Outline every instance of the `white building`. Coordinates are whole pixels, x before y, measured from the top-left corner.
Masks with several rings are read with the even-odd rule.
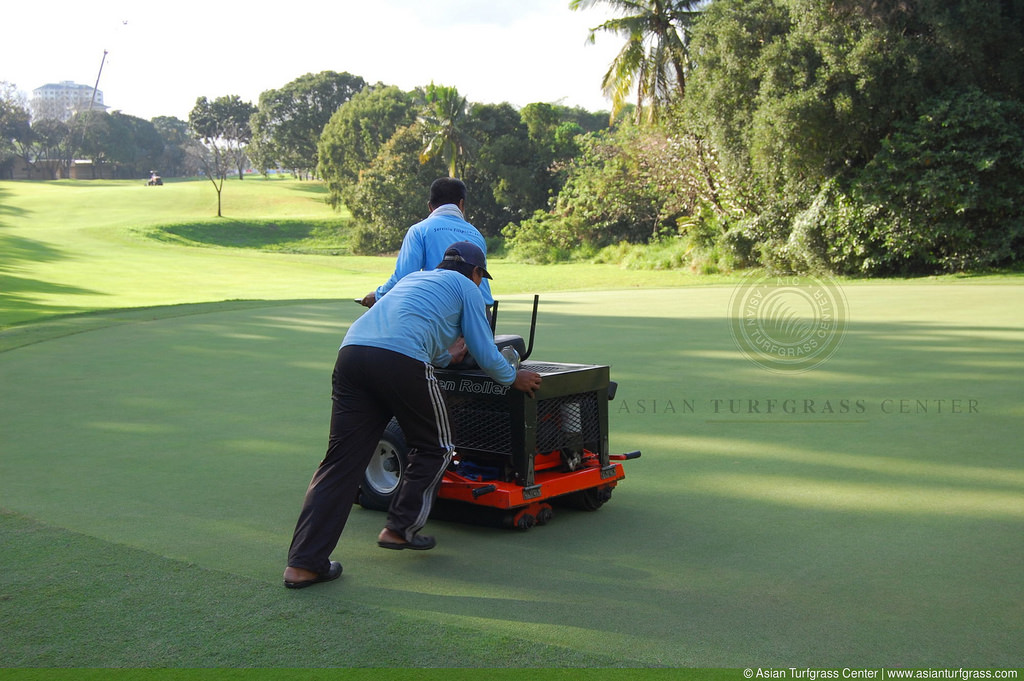
[[[71,81],[63,81],[55,84],[47,84],[33,90],[33,94],[30,105],[34,119],[51,118],[66,121],[76,112],[89,110],[90,104],[93,111],[104,111],[108,108],[103,103],[103,92],[95,89],[95,100],[93,86],[77,84]]]

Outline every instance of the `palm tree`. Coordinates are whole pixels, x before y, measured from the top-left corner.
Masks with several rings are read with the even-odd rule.
[[[685,79],[688,68],[688,30],[700,12],[695,9],[706,0],[571,0],[569,8],[576,10],[589,8],[598,2],[603,2],[618,10],[623,16],[609,20],[591,30],[588,40],[593,43],[599,30],[626,36],[627,42],[613,61],[603,79],[602,86],[604,93],[612,99],[613,118],[619,114],[631,92],[636,89],[636,120],[656,121],[660,110],[669,100],[685,95]]]
[[[419,119],[427,131],[426,144],[420,155],[420,162],[426,162],[439,155],[444,159],[448,167],[450,177],[456,177],[458,162],[469,154],[472,143],[464,129],[467,118],[467,99],[459,95],[456,87],[437,86],[432,83],[426,89],[426,106]]]

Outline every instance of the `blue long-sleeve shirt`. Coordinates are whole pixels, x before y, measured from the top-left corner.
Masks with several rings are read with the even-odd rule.
[[[375,296],[379,302],[402,278],[410,273],[423,270],[432,270],[442,262],[445,250],[453,243],[461,241],[469,241],[478,246],[485,255],[487,251],[486,241],[477,229],[465,220],[460,209],[455,204],[445,204],[433,210],[427,218],[409,228],[405,236],[396,261],[395,271],[387,281],[376,290]],[[486,305],[493,305],[493,299],[487,279],[481,283],[480,291]]]
[[[503,385],[512,385],[517,372],[497,350],[486,315],[484,300],[478,287],[466,276],[454,270],[435,270],[411,273],[403,278],[382,298],[351,325],[341,346],[360,345],[386,349],[441,367],[447,366],[451,360],[448,349],[460,335],[464,337],[468,350],[480,367],[494,380]]]

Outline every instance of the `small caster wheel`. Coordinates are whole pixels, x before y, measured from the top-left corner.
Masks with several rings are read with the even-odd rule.
[[[524,513],[517,518],[515,524],[516,529],[523,531],[531,529],[536,523],[536,519],[532,514]]]

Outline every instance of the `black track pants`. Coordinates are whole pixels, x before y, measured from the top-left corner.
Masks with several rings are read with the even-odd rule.
[[[329,569],[329,559],[338,542],[356,498],[362,475],[390,419],[396,416],[410,450],[408,463],[388,515],[386,526],[409,540],[425,525],[444,472],[451,460],[453,447],[443,394],[430,365],[392,351],[364,346],[346,346],[339,351],[332,379],[332,413],[328,448],[308,487],[289,552],[288,565],[321,573]]]

